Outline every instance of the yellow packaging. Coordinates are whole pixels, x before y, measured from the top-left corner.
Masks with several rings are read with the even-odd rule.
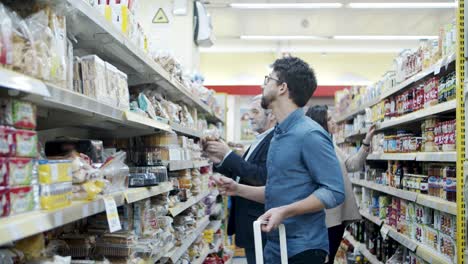
[[[72,181],[72,176],[71,161],[67,160],[40,160],[38,168],[39,182],[42,184],[49,184],[63,182],[68,182]]]
[[[67,193],[60,194],[48,196],[41,196],[40,200],[41,208],[45,210],[53,210],[69,206],[71,203],[71,192],[67,192]]]
[[[112,8],[110,6],[106,5],[104,8],[104,15],[105,19],[111,22],[112,20]]]
[[[127,6],[122,5],[121,10],[121,14],[122,24],[121,29],[124,34],[128,36],[129,28],[129,11],[127,7]]]

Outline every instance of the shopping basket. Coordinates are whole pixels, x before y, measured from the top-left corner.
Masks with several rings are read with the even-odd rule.
[[[257,220],[253,223],[254,233],[255,246],[256,264],[264,264],[263,254],[262,237],[261,225],[266,224],[266,222]],[[279,229],[280,247],[281,260],[281,264],[287,264],[288,262],[287,248],[286,233],[284,224],[280,224],[278,228]]]

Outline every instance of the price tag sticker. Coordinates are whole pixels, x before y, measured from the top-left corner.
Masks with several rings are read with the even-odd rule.
[[[121,230],[121,225],[117,209],[116,203],[113,197],[111,196],[106,196],[103,198],[105,205],[106,213],[109,226],[109,229],[111,233],[116,231]]]
[[[383,225],[380,230],[380,232],[382,236],[382,237],[385,241],[386,238],[387,240],[388,234],[390,230],[386,225]]]

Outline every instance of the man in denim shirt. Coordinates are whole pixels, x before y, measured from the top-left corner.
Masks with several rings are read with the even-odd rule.
[[[256,187],[239,184],[229,178],[221,177],[215,179],[222,194],[239,196],[256,201],[265,203],[266,213],[258,219],[269,222],[261,228],[264,232],[268,232],[265,250],[265,263],[270,264],[280,263],[280,256],[279,237],[276,229],[280,223],[284,223],[286,227],[289,264],[324,263],[329,248],[324,209],[336,207],[344,201],[344,189],[340,165],[336,157],[333,145],[329,136],[320,125],[305,116],[302,108],[311,97],[317,87],[315,75],[308,64],[297,58],[289,57],[276,60],[271,74],[265,77],[263,89],[262,106],[272,110],[278,121],[269,149],[267,163],[267,182],[265,187]]]

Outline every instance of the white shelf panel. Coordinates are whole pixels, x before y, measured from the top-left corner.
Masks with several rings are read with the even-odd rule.
[[[407,200],[427,207],[454,215],[458,214],[457,213],[457,208],[456,203],[447,201],[438,197],[434,197],[427,195],[399,189],[392,187],[378,184],[363,180],[351,179],[351,181],[353,184],[361,186],[384,193]]]
[[[195,107],[211,121],[216,122],[224,122],[214,115],[211,109],[196,96],[191,93],[177,81],[173,79],[171,75],[151,58],[141,49],[133,44],[128,37],[123,34],[118,28],[108,21],[99,13],[97,9],[92,7],[83,1],[67,0],[68,3],[73,11],[67,13],[67,31],[74,35],[77,40],[75,50],[84,50],[87,54],[92,53],[96,54],[103,59],[112,63],[127,74],[131,85],[146,83],[155,83],[165,90],[171,100],[178,101],[182,101],[191,106]]]
[[[454,54],[442,59],[427,69],[422,71],[406,80],[401,83],[394,88],[385,92],[380,96],[380,100],[383,100],[392,95],[406,88],[412,84],[421,80],[427,77],[428,76],[433,75],[438,73],[442,67],[446,67],[450,63],[455,61],[455,54]]]
[[[207,160],[202,160],[200,161],[194,161],[193,164],[193,168],[197,168],[209,166],[212,164]]]
[[[380,227],[382,224],[383,222],[384,221],[375,216],[373,216],[364,210],[361,209],[360,212],[361,215],[365,218],[374,223]]]
[[[434,264],[440,264],[455,263],[447,256],[445,256],[441,254],[436,250],[428,247],[428,246],[422,244],[418,244],[418,246],[416,250],[416,255],[420,257],[429,263]]]
[[[130,124],[138,125],[144,128],[153,128],[169,132],[172,132],[171,126],[168,124],[137,114],[130,111],[125,111],[124,115],[127,122]]]
[[[456,152],[416,152],[414,153],[373,153],[368,156],[366,160],[397,160],[414,161],[439,162],[456,162]]]
[[[37,79],[28,77],[28,76],[6,69],[0,67],[0,87],[3,87],[16,90],[30,94],[33,94],[41,96],[49,96],[50,94],[45,84],[41,81]]]
[[[385,225],[388,230],[389,228],[389,232],[388,235],[394,239],[396,241],[407,248],[414,252],[415,252],[416,248],[417,248],[418,244],[417,242],[402,234],[393,228],[389,226]]]
[[[193,161],[191,160],[178,160],[180,161],[174,160],[176,161],[168,161],[169,170],[172,171],[176,171],[193,168]]]
[[[125,196],[127,203],[134,203],[134,202],[158,195],[164,193],[169,192],[173,190],[173,186],[171,182],[164,182],[157,186],[150,187],[132,188],[125,192]]]
[[[357,249],[366,257],[371,264],[383,264],[383,263],[379,261],[375,255],[371,254],[364,244],[362,244],[356,241],[352,235],[348,232],[346,231],[343,237],[347,240]]]
[[[187,209],[200,201],[211,193],[211,191],[206,191],[196,196],[190,198],[185,202],[181,203],[174,207],[169,209],[170,214],[174,217],[175,216],[176,216]]]
[[[418,194],[414,192],[403,190],[402,190],[388,186],[386,186],[378,184],[363,180],[351,179],[351,181],[353,184],[362,186],[371,189],[384,193],[410,201],[415,202],[416,202]]]
[[[185,135],[193,137],[201,138],[202,136],[202,135],[201,131],[199,131],[181,126],[180,124],[172,122],[170,122],[170,124],[173,130]]]
[[[206,228],[208,229],[212,229],[215,233],[216,232],[221,228],[222,222],[221,220],[216,220],[218,221],[211,221],[210,225]]]
[[[423,119],[433,115],[439,114],[452,111],[455,111],[456,107],[456,103],[455,99],[450,101],[446,102],[433,106],[429,108],[420,110],[412,113],[383,122],[378,125],[378,129],[381,130],[388,128],[392,128],[400,125],[409,123]]]
[[[166,254],[165,257],[170,258],[174,264],[175,263],[180,259],[180,258],[188,249],[193,243],[202,233],[208,225],[209,223],[209,216],[206,216],[198,222],[197,225],[196,229],[186,238],[181,246],[174,249]]]

